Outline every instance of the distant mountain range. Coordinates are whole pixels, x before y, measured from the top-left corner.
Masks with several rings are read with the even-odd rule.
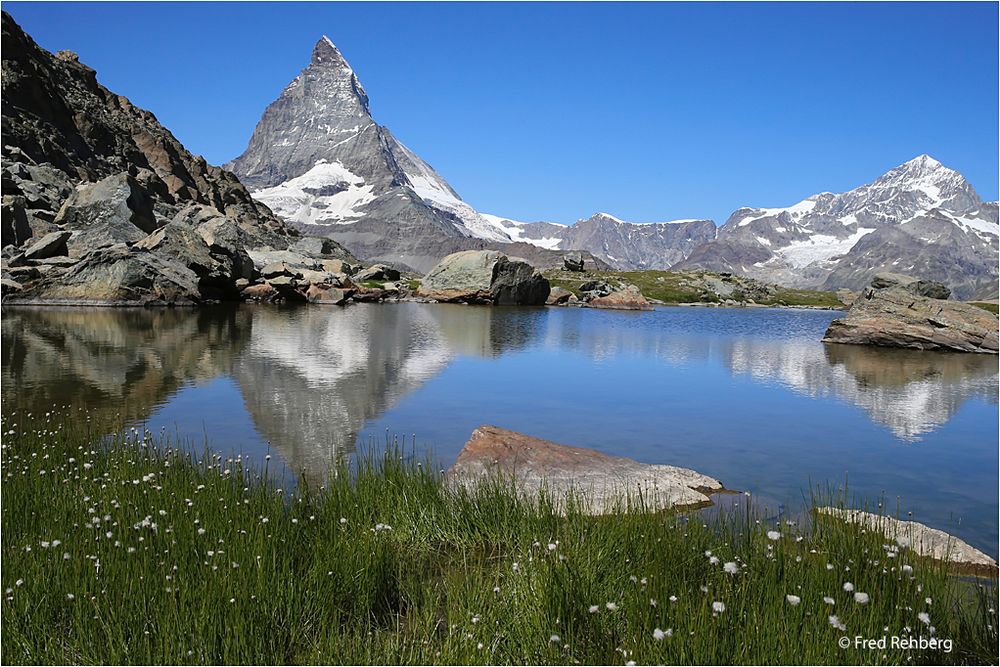
[[[244,154],[227,165],[252,191],[253,196],[285,220],[312,234],[328,235],[364,259],[394,262],[423,272],[449,251],[475,247],[493,247],[549,264],[566,251],[586,251],[617,269],[701,268],[741,274],[794,287],[860,289],[875,272],[888,270],[946,282],[958,298],[996,297],[1000,251],[997,202],[984,202],[960,174],[924,154],[869,183],[841,194],[821,193],[785,208],[740,208],[719,228],[710,220],[683,220],[649,223],[626,222],[602,212],[568,226],[547,222],[522,222],[479,212],[463,201],[441,176],[372,118],[365,89],[343,55],[326,36],[314,46],[311,62],[266,109]]]

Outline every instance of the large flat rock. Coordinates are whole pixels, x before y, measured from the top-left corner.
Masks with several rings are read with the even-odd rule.
[[[816,509],[817,513],[833,517],[858,525],[867,530],[880,533],[890,540],[901,538],[916,554],[938,560],[981,568],[997,568],[997,562],[987,555],[961,540],[947,533],[914,521],[902,521],[889,516],[879,515],[859,510],[822,507]]]
[[[594,450],[563,445],[485,424],[475,430],[446,476],[446,484],[471,489],[484,482],[495,481],[500,478],[515,485],[527,498],[536,499],[543,490],[561,509],[569,495],[580,501],[582,511],[594,515],[607,514],[624,508],[627,500],[636,501],[640,499],[645,507],[652,510],[703,506],[711,503],[709,493],[724,490],[720,481],[688,469],[669,465],[646,464],[622,457],[607,455]]]
[[[924,294],[946,294],[946,288],[930,281],[905,281],[891,274],[880,274],[866,290],[856,299],[845,317],[832,321],[822,341],[832,343],[859,344],[927,350],[939,350],[998,354],[998,317],[992,313],[965,303],[929,297]]]

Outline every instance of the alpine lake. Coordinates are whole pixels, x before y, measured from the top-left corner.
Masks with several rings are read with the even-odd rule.
[[[580,308],[485,307],[401,302],[329,307],[224,306],[196,309],[7,308],[2,320],[3,409],[40,413],[64,406],[85,409],[95,423],[115,420],[171,436],[191,447],[268,462],[269,470],[288,479],[322,480],[333,461],[395,442],[409,455],[447,469],[477,425],[490,424],[558,442],[650,462],[685,466],[721,480],[728,489],[749,492],[779,516],[800,513],[816,490],[841,489],[854,500],[946,531],[997,557],[998,366],[996,357],[822,344],[819,339],[838,311],[793,309],[660,307],[650,312],[614,312]]]

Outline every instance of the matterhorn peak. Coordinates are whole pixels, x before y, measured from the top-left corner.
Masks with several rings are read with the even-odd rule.
[[[317,42],[313,48],[311,61],[313,65],[320,65],[330,67],[341,67],[350,70],[350,66],[340,51],[328,36],[324,35]]]

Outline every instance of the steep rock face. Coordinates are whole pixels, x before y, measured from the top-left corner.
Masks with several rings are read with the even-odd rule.
[[[353,69],[333,43],[324,35],[314,47],[310,64],[287,86],[277,100],[266,109],[244,153],[227,165],[254,190],[254,197],[271,207],[279,216],[303,229],[335,238],[366,259],[385,261],[425,270],[450,249],[461,249],[463,239],[482,239],[493,242],[508,242],[512,239],[485,221],[426,163],[371,118],[367,94]]]
[[[568,226],[545,222],[518,222],[498,216],[483,216],[513,239],[550,249],[587,251],[604,261],[612,268],[621,270],[666,269],[688,257],[695,249],[715,239],[717,228],[712,220],[680,220],[668,222],[640,223],[626,222],[606,213],[597,213]]]
[[[860,289],[879,271],[901,271],[950,284],[958,298],[997,295],[999,233],[996,203],[983,203],[970,184],[958,173],[924,154],[882,175],[873,182],[842,194],[820,193],[787,208],[743,208],[736,211],[719,231],[717,239],[694,250],[686,259],[675,264],[674,268],[698,268],[733,272],[790,286]]]
[[[98,84],[95,72],[66,50],[54,55],[40,48],[7,14],[3,12],[3,161],[4,251],[13,264],[48,262],[33,268],[20,298],[41,301],[160,303],[192,303],[233,293],[232,282],[246,274],[246,249],[254,247],[285,248],[300,235],[255,201],[234,175],[190,153],[151,114]],[[66,253],[41,259],[31,246],[52,232],[66,232]],[[172,220],[187,228],[170,233],[170,239],[185,238],[185,244],[139,243]],[[224,229],[227,240],[215,245],[209,228],[193,231],[210,219],[212,229]],[[168,246],[192,251],[192,256],[161,251]],[[201,269],[212,255],[210,277]]]

